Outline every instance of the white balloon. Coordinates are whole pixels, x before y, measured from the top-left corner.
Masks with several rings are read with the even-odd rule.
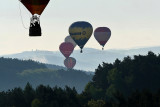
[[[69,42],[73,44],[74,48],[75,48],[77,44],[75,42],[71,37],[70,35],[65,38],[65,42]]]

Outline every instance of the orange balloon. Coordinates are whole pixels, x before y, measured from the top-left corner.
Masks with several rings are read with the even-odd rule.
[[[41,15],[45,8],[49,2],[51,0],[20,0],[21,3],[30,11],[32,15],[36,14]]]

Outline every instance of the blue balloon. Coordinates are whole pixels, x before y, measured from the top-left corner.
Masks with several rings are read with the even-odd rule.
[[[79,22],[74,22],[69,28],[69,33],[72,38],[75,42],[81,49],[82,50],[84,46],[87,42],[91,36],[93,32],[93,28],[91,24],[87,22],[83,21],[77,21]]]

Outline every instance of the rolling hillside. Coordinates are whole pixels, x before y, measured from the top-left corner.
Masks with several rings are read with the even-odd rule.
[[[78,92],[81,92],[84,88],[86,84],[90,81],[93,75],[85,73],[85,71],[73,70],[64,70],[59,68],[64,68],[59,66],[53,65],[47,65],[47,66],[44,64],[30,60],[20,60],[16,59],[6,58],[1,57],[0,60],[0,91],[2,91],[14,88],[19,86],[23,88],[27,83],[28,81],[34,87],[35,87],[41,84],[46,85],[63,87],[67,86],[76,88]],[[49,66],[50,68],[50,69],[48,68]]]

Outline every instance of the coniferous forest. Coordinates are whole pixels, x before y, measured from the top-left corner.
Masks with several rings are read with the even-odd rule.
[[[95,70],[95,74],[93,77],[85,86],[84,90],[80,93],[73,87],[65,86],[67,87],[62,88],[55,86],[40,85],[35,88],[32,87],[32,84],[28,83],[26,84],[25,88],[18,88],[11,89],[7,91],[0,91],[0,107],[160,107],[160,55],[157,55],[152,52],[148,52],[148,54],[144,56],[145,55],[136,55],[133,57],[126,57],[122,60],[116,59],[114,63],[107,63],[103,62],[103,64],[98,66],[99,67]],[[25,71],[28,72],[30,71]]]

